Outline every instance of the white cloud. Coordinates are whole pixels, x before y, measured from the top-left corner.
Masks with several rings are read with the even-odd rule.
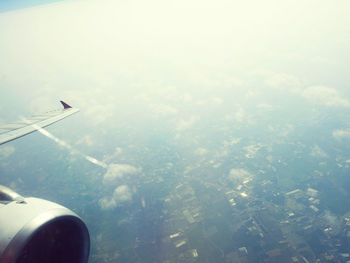
[[[231,137],[227,140],[224,140],[223,145],[225,147],[230,147],[240,142],[241,140],[241,138],[235,138]]]
[[[132,192],[131,191],[127,185],[121,185],[116,188],[113,194],[113,198],[118,201],[122,202],[131,200],[132,196]]]
[[[336,89],[331,88],[324,86],[313,86],[306,88],[301,94],[302,96],[308,100],[313,103],[327,106],[332,107],[348,107],[350,106],[350,102],[346,99],[342,98],[341,96]]]
[[[163,104],[150,104],[149,107],[151,108],[152,112],[159,116],[177,115],[178,111],[176,108],[169,105]]]
[[[191,127],[197,122],[199,121],[200,117],[198,116],[191,116],[190,118],[186,120],[182,119],[178,121],[176,129],[179,131],[182,131],[187,129]]]
[[[198,105],[207,105],[208,103],[208,101],[206,100],[200,100],[195,103]]]
[[[104,176],[103,178],[103,182],[106,183],[111,183],[117,181],[117,180],[122,178],[126,175],[129,175],[138,173],[142,170],[139,168],[137,168],[133,166],[125,164],[110,164],[107,169],[107,171]]]
[[[102,209],[105,210],[111,209],[117,206],[117,205],[116,201],[112,198],[103,198],[99,200],[99,204]]]
[[[115,150],[115,155],[120,155],[123,151],[124,150],[120,147],[116,147]]]
[[[157,108],[157,103],[162,107],[163,105],[167,106],[175,102],[183,101],[183,94],[179,91],[177,87],[173,86],[162,86],[159,82],[150,80],[143,80],[142,83],[135,85],[143,90],[135,96],[136,101],[140,102],[142,101],[148,104],[153,107]],[[146,87],[146,92],[145,90]]]
[[[122,185],[117,187],[116,187],[113,193],[112,197],[108,198],[103,198],[99,200],[99,204],[101,208],[105,210],[114,208],[121,204],[131,200],[132,198],[132,193],[130,189],[127,185]]]
[[[185,93],[183,97],[183,101],[186,103],[192,102],[192,95],[188,93]]]
[[[332,135],[335,139],[340,140],[344,138],[345,139],[350,139],[350,130],[334,130],[332,133]]]
[[[239,122],[243,122],[246,118],[247,116],[245,115],[247,115],[245,111],[241,106],[235,113],[234,115],[234,119]]]
[[[6,159],[7,158],[15,152],[15,148],[12,146],[0,146],[0,160]]]
[[[87,135],[82,137],[75,143],[78,144],[82,144],[88,146],[93,146],[95,143],[93,139],[90,135]]]
[[[116,147],[114,153],[110,154],[107,154],[103,156],[103,161],[106,163],[113,163],[113,161],[114,161],[118,158],[119,160],[121,153],[122,155],[123,149],[120,147]]]
[[[277,107],[270,104],[262,103],[260,104],[259,105],[258,103],[257,108],[265,111],[272,111],[277,109]]]
[[[311,152],[310,155],[314,157],[316,157],[327,158],[328,156],[324,150],[323,150],[317,145],[316,145],[311,148]]]
[[[39,96],[32,100],[31,101],[29,108],[30,110],[33,114],[37,114],[43,112],[43,111],[52,109],[52,101],[55,101],[50,97],[52,97],[51,94],[47,94],[48,90],[44,88],[42,88],[42,93],[46,94],[43,96]],[[69,102],[68,102],[69,104],[71,103]],[[73,104],[72,106],[74,106]]]
[[[131,181],[129,175],[138,174],[142,169],[130,165],[124,164],[113,164],[109,165],[105,174],[103,178],[103,182],[105,186],[110,186],[115,187],[116,183],[118,186],[114,190],[112,196],[108,197],[104,197],[99,200],[99,204],[101,208],[105,210],[114,208],[125,202],[132,200],[132,193],[136,191],[135,187],[132,192],[127,184],[131,185]],[[121,153],[121,148],[116,147],[116,152]]]
[[[196,104],[201,106],[214,105],[220,105],[225,101],[222,98],[218,97],[212,97],[214,98],[206,99],[198,100],[196,103]]]
[[[113,115],[116,108],[116,105],[112,103],[108,104],[104,104],[102,103],[100,104],[94,104],[90,105],[86,108],[84,113],[88,116],[95,126],[96,125],[101,124],[109,119],[113,119]]]
[[[268,125],[268,130],[274,133],[279,136],[284,137],[286,137],[290,135],[295,129],[294,125],[288,123],[288,124],[282,126],[280,125]]]
[[[208,152],[208,150],[204,148],[199,148],[195,150],[195,154],[198,155],[202,156],[207,154]]]
[[[215,97],[211,99],[211,102],[215,105],[221,105],[223,103],[223,99],[219,97]]]
[[[268,87],[282,89],[292,92],[295,92],[299,90],[301,85],[301,81],[296,77],[292,75],[281,73],[283,74],[275,74],[266,79],[266,81],[265,81]]]
[[[254,158],[256,154],[263,146],[263,145],[259,143],[257,144],[251,145],[244,147],[244,151],[245,149],[247,153],[245,155],[246,158]]]

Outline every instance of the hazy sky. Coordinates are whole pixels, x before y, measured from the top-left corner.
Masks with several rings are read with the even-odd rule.
[[[95,119],[94,123],[98,124],[121,113],[120,109],[143,112],[143,104],[154,112],[176,115],[179,110],[178,97],[194,105],[209,98],[241,104],[243,96],[247,97],[258,94],[262,104],[266,98],[295,96],[330,105],[348,107],[348,84],[350,80],[348,69],[350,38],[350,3],[346,0],[321,1],[268,0],[264,1],[200,0],[159,0],[141,1],[78,0],[57,2],[8,12],[0,13],[0,82],[1,88],[0,119],[12,119],[26,111],[37,112],[54,107],[60,98],[83,110],[83,116]],[[331,102],[325,102],[331,96]]]

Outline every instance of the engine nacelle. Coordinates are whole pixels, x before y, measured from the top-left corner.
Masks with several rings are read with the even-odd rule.
[[[88,261],[90,246],[90,239],[87,227],[80,217],[70,210],[62,206],[52,202],[37,198],[25,198],[19,195],[8,188],[0,185],[0,263],[85,263]]]

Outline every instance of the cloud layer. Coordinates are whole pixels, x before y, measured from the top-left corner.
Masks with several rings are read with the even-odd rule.
[[[341,96],[336,89],[327,87],[325,86],[312,86],[307,88],[302,92],[302,96],[311,102],[316,104],[323,105],[330,107],[348,107],[350,106],[350,102],[346,99]]]
[[[142,169],[126,164],[114,164],[116,163],[108,165],[107,171],[104,175],[103,179],[103,183],[107,191],[111,187],[115,187],[111,196],[107,195],[99,200],[99,204],[102,210],[112,209],[128,201],[132,201],[133,194],[136,190],[135,188],[132,192],[129,186],[133,184],[131,176],[139,173]],[[115,149],[119,152],[119,148]]]

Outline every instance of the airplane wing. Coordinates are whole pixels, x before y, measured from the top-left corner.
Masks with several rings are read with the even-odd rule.
[[[16,139],[36,131],[41,128],[45,127],[65,118],[79,111],[79,109],[73,108],[65,102],[60,101],[64,108],[60,110],[56,110],[47,112],[43,114],[37,115],[30,118],[24,118],[18,121],[13,123],[0,126],[0,145]]]

